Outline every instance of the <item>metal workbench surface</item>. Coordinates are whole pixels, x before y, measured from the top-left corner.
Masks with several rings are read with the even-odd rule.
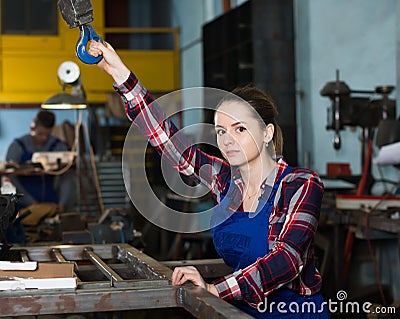
[[[72,261],[76,263],[75,272],[77,283],[77,289],[54,289],[16,290],[0,291],[0,317],[30,315],[85,313],[178,307],[183,308],[197,318],[251,318],[230,304],[214,296],[203,289],[190,284],[179,286],[172,286],[170,282],[172,273],[171,269],[128,244],[108,244],[106,245],[75,245],[43,246],[19,248],[22,260],[26,260],[42,262],[48,261],[59,262]]]

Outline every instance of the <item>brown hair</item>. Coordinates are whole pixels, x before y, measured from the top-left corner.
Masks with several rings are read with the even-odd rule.
[[[243,100],[250,104],[254,111],[258,114],[257,118],[261,118],[263,122],[259,124],[263,125],[273,124],[274,130],[273,142],[276,154],[278,156],[282,155],[283,147],[283,138],[281,129],[277,123],[275,119],[278,114],[277,108],[271,96],[261,90],[257,88],[252,85],[247,85],[247,86],[235,88],[231,93],[227,95],[220,101],[219,105],[226,101],[238,100],[243,102]]]
[[[33,127],[41,126],[47,128],[53,128],[55,124],[55,117],[54,113],[51,112],[46,110],[40,110],[33,119],[32,121]]]

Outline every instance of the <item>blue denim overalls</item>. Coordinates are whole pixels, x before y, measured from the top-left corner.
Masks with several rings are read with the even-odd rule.
[[[59,199],[57,194],[54,188],[54,181],[55,177],[52,175],[42,175],[38,176],[18,176],[20,182],[26,190],[30,194],[34,197],[37,202],[47,202],[58,203]],[[16,138],[16,142],[20,145],[23,150],[23,154],[20,161],[22,163],[24,163],[31,160],[33,154],[29,151],[21,140],[17,139]],[[57,145],[62,140],[56,139],[49,147],[48,151],[53,151]]]
[[[17,178],[27,192],[32,195],[37,202],[42,203],[47,202],[58,203],[59,198],[54,188],[55,177],[53,175],[25,176],[22,175]],[[26,238],[24,229],[21,223],[18,221],[9,226],[7,230],[7,240],[12,243],[26,243]],[[20,160],[21,164],[32,160],[32,152],[28,151],[24,143],[19,139],[14,140],[20,145],[23,150],[23,153]],[[62,140],[56,139],[49,147],[48,151],[53,151],[57,145]],[[26,206],[19,204],[19,210]]]
[[[212,228],[213,239],[216,250],[226,264],[236,271],[244,268],[255,262],[258,258],[266,255],[269,251],[268,235],[269,223],[269,217],[272,210],[275,197],[278,188],[283,178],[293,170],[293,167],[287,167],[272,187],[267,185],[263,194],[260,198],[256,212],[228,212],[228,208],[230,201],[221,199],[220,205],[216,206],[214,214],[216,215],[212,221],[212,225],[217,225]],[[263,312],[253,308],[243,301],[233,301],[234,305],[256,318],[330,318],[327,310],[322,314],[293,313],[289,311],[285,313],[277,311],[277,307],[273,307],[274,312],[265,311]],[[319,293],[312,296],[302,296],[288,288],[282,287],[269,295],[267,305],[273,302],[277,304],[282,301],[288,304],[292,302],[300,304],[312,301],[320,306],[323,301],[322,297]],[[236,190],[231,180],[229,189],[223,196],[231,197]],[[262,311],[263,307],[261,304],[260,308]],[[222,223],[221,218],[225,219]],[[218,217],[220,222],[216,221]]]

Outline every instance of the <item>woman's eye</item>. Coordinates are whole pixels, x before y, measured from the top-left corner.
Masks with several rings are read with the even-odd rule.
[[[219,136],[223,135],[224,134],[224,130],[220,129],[218,130],[216,130],[216,134]]]
[[[238,133],[239,132],[243,132],[247,129],[245,127],[241,126],[236,129]]]

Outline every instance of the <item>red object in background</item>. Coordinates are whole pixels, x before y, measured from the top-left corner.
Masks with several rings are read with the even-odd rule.
[[[347,283],[348,278],[348,274],[350,266],[351,257],[354,238],[354,232],[351,226],[349,226],[344,249],[344,269],[343,274],[344,278],[344,282]],[[368,148],[366,158],[364,164],[363,171],[361,179],[357,188],[356,195],[361,197],[365,191],[365,187],[369,172],[370,165],[372,152],[373,144],[372,140],[368,140]]]
[[[350,164],[348,163],[327,163],[327,176],[350,176],[351,174]]]
[[[231,10],[231,1],[229,0],[224,0],[222,1],[223,9],[223,13],[225,13]]]

